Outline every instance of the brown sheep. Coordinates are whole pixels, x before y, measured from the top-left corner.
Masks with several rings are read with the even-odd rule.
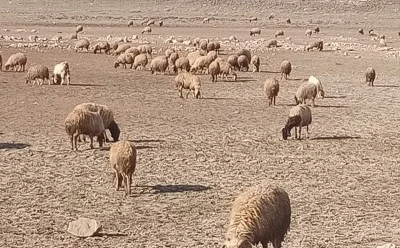
[[[291,72],[292,68],[291,63],[289,61],[285,60],[281,63],[280,73],[281,71],[281,81],[283,77],[286,79],[287,79]]]
[[[307,130],[306,137],[310,136],[309,135],[309,126],[312,122],[312,117],[311,110],[307,105],[303,104],[295,106],[291,109],[289,113],[289,117],[285,126],[282,130],[282,136],[284,140],[288,140],[286,139],[291,136],[291,130],[294,126],[295,130],[295,138],[297,139],[301,139],[301,131],[302,127],[306,126],[306,132]],[[297,135],[297,126],[299,129],[299,135]]]
[[[264,84],[264,93],[268,99],[269,101],[268,103],[270,107],[271,104],[276,105],[276,96],[278,95],[279,91],[279,83],[277,79],[273,78],[267,78]]]
[[[365,76],[366,76],[366,80],[367,86],[374,86],[373,84],[375,80],[376,74],[374,68],[370,67],[368,67]]]

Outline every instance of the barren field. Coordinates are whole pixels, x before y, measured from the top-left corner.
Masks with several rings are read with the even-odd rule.
[[[399,124],[400,118],[399,27],[395,12],[399,5],[382,1],[355,1],[347,7],[340,1],[253,1],[244,6],[237,1],[123,1],[13,1],[0,2],[0,35],[28,37],[35,28],[39,37],[64,36],[59,47],[12,47],[18,43],[0,39],[0,52],[4,64],[10,54],[22,52],[28,56],[27,70],[32,64],[44,64],[52,70],[55,64],[67,60],[71,67],[71,86],[24,84],[25,73],[0,71],[0,247],[221,247],[228,222],[230,206],[235,197],[246,187],[265,182],[283,187],[289,194],[292,206],[292,222],[283,247],[374,247],[388,243],[400,244],[400,215]],[[180,99],[174,84],[174,74],[152,75],[149,70],[141,71],[112,67],[116,56],[82,52],[76,53],[68,47],[76,42],[68,39],[78,23],[84,25],[84,32],[78,36],[90,38],[93,44],[100,38],[139,35],[135,43],[150,42],[155,49],[154,57],[163,53],[166,47],[180,47],[179,55],[187,55],[186,46],[179,44],[165,44],[164,40],[173,35],[187,40],[199,37],[222,41],[222,57],[226,58],[240,47],[247,47],[262,58],[261,73],[238,72],[238,80],[211,82],[209,75],[201,75],[203,99]],[[107,149],[89,149],[89,143],[79,143],[79,151],[71,151],[63,120],[75,106],[84,102],[94,102],[108,105],[114,112],[115,118],[121,129],[121,139],[131,141],[138,147],[138,164],[133,179],[132,195],[124,199],[122,190],[116,193]],[[326,97],[315,101],[310,139],[282,141],[281,133],[294,102],[293,97],[302,80],[311,75],[318,77],[324,86]],[[276,106],[269,107],[263,92],[263,83],[267,77],[279,77],[280,63],[286,59],[291,61],[294,69],[288,80],[280,80],[280,90]],[[79,217],[95,218],[104,226],[101,235],[84,239],[75,238],[66,232],[68,223]],[[164,18],[165,27],[153,26],[153,34],[142,36],[140,22],[145,17]],[[359,26],[385,35],[389,49],[379,49],[379,41],[358,34]],[[328,44],[323,52],[307,52],[285,47],[303,46],[318,38]],[[285,36],[277,38],[282,47],[267,49],[262,45],[279,29],[285,30]],[[366,87],[364,72],[371,65],[377,72],[376,87]],[[321,28],[321,33],[306,37],[303,31],[316,26]],[[252,27],[261,27],[261,36],[249,37],[248,30]],[[260,20],[252,24],[245,20],[256,15]],[[208,25],[200,22],[205,16],[213,17]],[[129,29],[126,24],[130,19],[135,20],[135,27]],[[239,42],[231,42],[226,38],[235,35]],[[52,3],[62,5],[62,11],[56,10]],[[291,26],[284,22],[289,16],[293,20]],[[274,20],[266,18],[274,12]]]

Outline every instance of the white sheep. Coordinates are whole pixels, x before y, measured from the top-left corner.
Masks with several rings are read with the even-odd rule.
[[[155,20],[153,19],[149,19],[151,20],[148,20],[146,24],[147,26],[154,25],[155,24]]]
[[[212,82],[218,81],[217,80],[217,76],[221,73],[220,66],[219,62],[215,61],[214,61],[212,62],[211,62],[208,69],[209,73],[211,76]]]
[[[304,104],[301,104],[294,107],[290,110],[288,119],[285,126],[282,130],[282,136],[284,140],[288,140],[286,139],[291,136],[291,130],[294,126],[295,130],[295,138],[297,139],[301,139],[301,131],[302,127],[306,126],[307,134],[306,132],[306,137],[309,137],[309,126],[312,122],[312,116],[310,107]],[[298,134],[297,131],[297,126],[299,129]]]
[[[323,49],[323,41],[312,41],[314,42],[310,42],[308,46],[306,48],[307,51],[312,50],[315,48],[320,51],[324,50]]]
[[[145,26],[141,32],[143,36],[144,33],[145,34],[149,34],[153,31],[152,30],[150,26],[146,26],[146,28]]]
[[[155,72],[159,72],[163,75],[164,75],[166,70],[168,67],[168,60],[166,56],[162,55],[163,56],[159,56],[153,59],[150,64],[150,70],[153,75]]]
[[[182,93],[183,89],[187,89],[188,91],[186,95],[186,98],[188,98],[189,93],[192,92],[194,98],[201,98],[200,87],[201,89],[201,81],[199,77],[190,73],[186,72],[185,72],[178,74],[175,78],[175,85],[178,89],[180,98],[184,98]]]
[[[260,60],[259,56],[255,55],[253,55],[251,59],[251,63],[253,66],[253,72],[260,72]]]
[[[131,48],[131,45],[129,44],[121,44],[123,45],[118,45],[117,49],[115,50],[115,54],[118,55],[122,54],[123,53],[130,48]]]
[[[197,71],[205,69],[205,73],[208,73],[208,70],[209,66],[213,60],[214,61],[217,57],[217,55],[215,51],[211,51],[205,56],[201,56],[196,59],[190,71],[193,72],[197,72]]]
[[[76,28],[76,33],[83,32],[83,26],[82,25],[78,25]]]
[[[261,33],[261,29],[259,28],[253,28],[251,29],[250,30],[250,36],[255,36],[256,34],[260,35]]]
[[[236,54],[237,56],[244,55],[248,58],[248,61],[251,61],[251,57],[252,57],[250,50],[246,49],[241,49],[237,51]]]
[[[168,61],[169,71],[171,71],[170,67],[171,69],[172,67],[172,71],[176,73],[177,71],[177,69],[175,65],[176,60],[180,59],[179,58],[179,54],[175,52],[174,52],[169,56]]]
[[[239,70],[238,57],[237,55],[231,55],[227,58],[227,62],[236,70]]]
[[[27,73],[25,79],[26,84],[33,82],[33,84],[37,83],[38,85],[42,85],[45,79],[47,80],[49,85],[51,84],[51,82],[49,76],[49,72],[48,67],[41,65],[35,65],[29,68]]]
[[[106,41],[101,41],[94,45],[94,54],[96,54],[98,50],[101,55],[101,51],[104,50],[105,53],[108,54],[109,54],[110,49],[111,51],[110,44]]]
[[[122,64],[124,69],[127,69],[127,64],[130,65],[130,69],[132,69],[134,63],[135,57],[133,54],[129,53],[123,53],[119,55],[114,63],[114,68],[116,68],[121,64]]]
[[[374,68],[370,67],[368,68],[367,69],[366,74],[365,74],[367,86],[375,86],[373,85],[375,80],[376,74]]]
[[[79,40],[78,40],[75,45],[75,50],[77,53],[79,49],[80,50],[86,49],[88,53],[89,50],[90,42],[88,39],[84,38],[83,38]]]
[[[290,74],[292,70],[292,67],[290,62],[286,60],[284,60],[281,64],[280,70],[281,74],[281,80],[282,80],[283,76],[286,80]]]
[[[135,57],[133,66],[136,71],[139,66],[140,68],[141,69],[145,69],[146,66],[148,62],[148,59],[147,54],[140,54]]]
[[[268,103],[270,107],[271,104],[276,105],[276,96],[278,95],[279,91],[279,83],[277,79],[273,78],[267,78],[264,84],[264,93],[269,101]]]
[[[266,47],[268,48],[277,47],[278,45],[278,43],[276,39],[271,39],[266,42]]]
[[[275,248],[280,248],[286,234],[290,228],[291,216],[291,205],[289,197],[287,193],[284,189],[264,184],[260,184],[246,189],[241,193],[237,197],[233,203],[231,209],[228,228],[226,234],[223,248],[247,248],[254,247],[261,243],[263,248],[267,248],[270,241]]]
[[[228,76],[231,75],[232,75],[234,81],[238,80],[237,79],[237,75],[234,71],[234,69],[232,65],[228,62],[223,60],[219,60],[218,62],[220,66],[220,74],[222,78],[223,79],[228,80]]]
[[[317,93],[317,86],[314,84],[307,82],[303,82],[299,87],[294,97],[296,104],[306,104],[306,100],[309,99],[313,100],[312,101],[312,106],[315,107],[315,100]]]
[[[4,63],[5,70],[9,70],[11,68],[13,71],[14,69],[17,71],[25,71],[25,66],[27,62],[27,57],[23,54],[21,53],[11,54],[10,56],[5,64]],[[17,67],[18,65],[18,69]]]
[[[190,63],[188,58],[186,57],[182,57],[178,58],[175,62],[175,67],[174,67],[177,73],[179,69],[182,73],[182,70],[186,70],[186,72],[189,72],[190,70]]]
[[[209,23],[210,19],[211,18],[205,17],[202,22],[205,23]]]
[[[132,176],[134,172],[136,167],[137,157],[137,149],[133,144],[128,141],[119,141],[111,145],[110,150],[110,162],[112,167],[115,172],[116,180],[116,191],[118,191],[121,186],[122,182],[123,182],[125,190],[125,196],[131,194]]]
[[[317,88],[317,98],[321,98],[323,99],[325,95],[325,93],[323,89],[321,81],[317,78],[315,76],[311,75],[308,80],[309,83],[314,84]]]
[[[119,45],[117,41],[110,41],[109,43],[110,45],[110,47],[113,51],[114,49],[114,52],[117,50]]]
[[[140,45],[136,48],[141,52],[139,53],[148,53],[146,54],[151,55],[153,50],[151,46],[152,45],[145,44],[144,45]]]
[[[67,61],[63,61],[62,63],[56,64],[53,71],[52,80],[55,83],[53,84],[58,84],[63,85],[66,79],[67,81],[67,85],[70,85],[70,72],[69,65]]]
[[[175,52],[175,49],[171,48],[168,48],[167,50],[166,48],[165,55],[168,59],[169,58],[171,54]]]
[[[248,71],[249,67],[249,59],[244,55],[240,55],[238,58],[239,71],[243,71],[241,70],[245,69],[245,71]]]
[[[189,54],[185,57],[189,60],[189,65],[192,66],[193,66],[193,65],[197,58],[201,57],[202,56],[199,50],[196,50],[196,51],[188,53]]]

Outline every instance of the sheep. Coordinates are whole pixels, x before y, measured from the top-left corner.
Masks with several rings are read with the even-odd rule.
[[[226,61],[220,60],[218,62],[220,66],[220,74],[223,80],[225,77],[226,81],[228,79],[228,75],[232,75],[233,76],[233,80],[236,81],[237,79],[237,75],[234,71],[234,69],[232,65]]]
[[[147,24],[147,22],[151,19],[145,18],[141,23],[142,26],[146,24]]]
[[[323,89],[322,85],[319,79],[318,80],[315,76],[311,75],[308,80],[309,83],[314,84],[317,88],[317,98],[321,98],[324,99],[325,93]]]
[[[23,54],[21,53],[11,54],[10,56],[5,64],[4,63],[5,70],[9,70],[11,68],[13,71],[15,67],[15,70],[20,72],[22,71],[25,71],[25,66],[27,62],[27,57]],[[18,69],[17,67],[18,65]]]
[[[260,184],[246,189],[238,195],[232,205],[230,214],[229,223],[225,237],[223,248],[245,248],[256,247],[260,242],[263,248],[267,248],[270,241],[274,248],[280,248],[286,234],[290,228],[291,216],[291,205],[289,197],[287,193],[284,189],[265,184]]]
[[[252,21],[256,21],[259,19],[256,17],[251,17],[249,20],[250,24]]]
[[[373,84],[375,80],[376,74],[374,68],[370,67],[368,67],[365,76],[366,76],[366,80],[367,86],[373,86],[371,87],[375,86]]]
[[[323,49],[323,41],[313,41],[311,42],[310,42],[308,46],[306,48],[307,51],[313,50],[315,47],[318,51],[322,51]]]
[[[168,67],[168,60],[166,56],[158,56],[152,60],[150,64],[150,68],[151,74],[154,74],[155,72],[159,72],[163,75],[164,75],[166,70]]]
[[[291,24],[291,19],[289,17],[287,20],[286,18],[286,23],[289,24]]]
[[[2,56],[0,54],[0,71],[2,71],[2,67],[3,61],[2,60]]]
[[[186,57],[189,61],[189,65],[192,66],[193,66],[197,58],[201,57],[202,56],[200,51],[199,50],[189,53],[188,54]]]
[[[158,23],[159,26],[162,27],[164,23],[163,20],[160,20]]]
[[[116,61],[114,63],[114,68],[116,68],[121,64],[122,64],[124,69],[128,69],[127,68],[126,64],[130,64],[130,69],[132,69],[134,62],[137,56],[135,58],[133,54],[129,53],[123,53],[118,56]]]
[[[110,50],[111,50],[110,45],[107,41],[103,41],[101,42],[97,42],[99,43],[95,44],[94,49],[94,54],[96,54],[98,50],[101,55],[101,50],[105,50],[103,51],[107,54],[109,54]]]
[[[90,148],[93,149],[93,137],[97,136],[100,148],[103,145],[105,128],[104,127],[103,121],[99,113],[100,112],[95,112],[79,109],[78,110],[74,110],[70,113],[68,115],[65,120],[65,129],[70,138],[70,142],[71,144],[72,150],[78,150],[77,143],[78,138],[81,134],[89,136],[90,140]]]
[[[319,27],[315,27],[314,29],[314,33],[318,34],[320,32],[320,28]]]
[[[196,47],[198,47],[201,39],[200,37],[195,37],[193,40],[193,45]]]
[[[38,83],[38,85],[42,85],[45,79],[47,79],[49,86],[51,83],[49,77],[49,71],[47,67],[42,65],[35,65],[31,67],[30,67],[25,78],[26,85],[27,84],[33,81],[33,84]]]
[[[176,60],[180,59],[179,58],[179,57],[178,53],[174,52],[171,54],[170,55],[168,59],[168,65],[173,68],[171,69],[175,72],[177,72],[177,69],[175,65]]]
[[[110,152],[109,156],[111,165],[114,171],[115,171],[116,183],[115,187],[117,192],[121,186],[122,182],[123,182],[125,190],[125,197],[131,194],[132,175],[135,171],[137,159],[137,149],[133,144],[128,141],[119,141],[113,144],[112,144],[110,148]]]
[[[219,54],[221,47],[220,43],[218,42],[214,42],[215,46],[215,50],[217,53],[218,54]]]
[[[167,50],[166,48],[165,55],[168,59],[169,58],[171,54],[175,52],[175,49],[171,48],[168,48]]]
[[[119,140],[120,132],[119,126],[117,124],[114,119],[114,115],[113,112],[108,106],[99,104],[91,103],[81,103],[74,108],[74,110],[82,110],[94,112],[98,112],[101,117],[103,121],[104,128],[109,130],[114,141],[115,142]],[[109,141],[107,137],[107,135],[105,135],[106,141]]]
[[[296,104],[306,104],[306,99],[311,99],[312,101],[312,106],[315,107],[315,99],[318,91],[316,85],[308,82],[303,82],[299,87],[294,97]]]
[[[133,20],[130,20],[128,23],[128,27],[133,27],[134,23]]]
[[[302,127],[306,126],[307,134],[306,132],[306,137],[309,137],[309,126],[312,122],[312,115],[310,107],[304,104],[301,104],[294,107],[290,110],[288,119],[285,126],[282,130],[282,136],[284,140],[288,140],[286,139],[291,136],[291,130],[294,126],[295,130],[295,138],[297,139],[301,139],[301,131]],[[297,126],[299,129],[298,136],[297,134]]]
[[[311,29],[307,29],[305,32],[306,37],[307,36],[311,36],[312,34],[312,30]]]
[[[244,55],[240,55],[238,58],[239,71],[243,71],[241,70],[245,69],[245,71],[248,71],[249,67],[249,62],[248,58]]]
[[[215,49],[215,43],[213,42],[211,42],[207,44],[206,50],[207,52],[212,51],[216,50]]]
[[[140,54],[135,57],[133,66],[136,71],[139,66],[140,66],[141,69],[144,69],[146,66],[148,62],[148,59],[147,54]]]
[[[254,54],[251,60],[251,64],[253,65],[253,72],[260,72],[260,60],[259,56],[255,55]]]
[[[114,52],[117,50],[119,45],[117,41],[111,41],[110,43],[109,41],[110,47],[113,51],[114,49]]]
[[[199,47],[200,49],[206,51],[207,51],[208,41],[204,40],[202,40],[201,42],[200,40]]]
[[[115,51],[116,56],[117,55],[121,55],[119,54],[123,53],[131,47],[131,45],[129,44],[121,44],[123,45],[118,45],[118,47]]]
[[[359,32],[358,30],[359,34],[364,35],[364,31],[363,28],[359,28]]]
[[[149,20],[148,20],[146,24],[147,26],[154,25],[155,24],[155,20],[153,19]]]
[[[247,49],[242,49],[238,50],[236,54],[237,56],[244,55],[247,57],[248,61],[251,61],[251,52]]]
[[[76,28],[76,33],[83,32],[83,26],[82,25],[78,25]]]
[[[80,50],[86,49],[88,53],[89,51],[90,41],[88,39],[84,38],[83,38],[79,40],[78,40],[75,45],[75,50],[77,53],[79,49]]]
[[[291,63],[289,61],[285,60],[281,63],[280,71],[281,73],[281,81],[283,77],[286,79],[287,79],[291,72],[292,68]]]
[[[70,85],[70,74],[69,65],[67,61],[65,61],[58,64],[56,64],[53,71],[52,80],[55,83],[53,84],[58,84],[63,85],[65,81],[66,78],[67,80],[67,85]]]
[[[209,23],[210,19],[211,18],[205,17],[207,18],[204,18],[202,22],[205,23]]]
[[[211,76],[212,82],[218,81],[217,80],[217,76],[221,73],[220,66],[219,62],[215,61],[214,61],[210,63],[209,68],[208,70]]]
[[[382,47],[386,47],[387,46],[385,40],[386,39],[380,39],[380,46]]]
[[[186,72],[189,72],[190,70],[190,66],[189,59],[185,57],[180,57],[182,58],[178,58],[175,62],[175,66],[174,68],[176,71],[175,72],[179,71],[177,70],[183,71],[181,70],[186,70]]]
[[[267,78],[264,84],[264,93],[268,99],[269,101],[268,103],[270,107],[271,104],[276,105],[276,96],[278,95],[279,91],[279,83],[277,79],[273,78]]]
[[[151,46],[147,44],[143,44],[145,45],[140,45],[136,48],[141,52],[139,53],[146,53],[150,55],[151,55],[153,50]]]
[[[213,60],[214,61],[217,57],[217,55],[215,51],[211,51],[205,56],[201,56],[196,59],[190,71],[193,72],[195,72],[199,70],[203,70],[205,67],[205,73],[208,73],[208,70],[209,66]]]
[[[253,28],[251,29],[250,30],[250,36],[255,36],[256,34],[260,35],[261,33],[261,29],[259,28]]]
[[[282,30],[278,30],[275,34],[275,38],[277,38],[279,36],[284,36],[284,31]]]
[[[385,35],[384,34],[380,34],[382,35],[379,35],[380,40],[381,39],[385,39]]]
[[[182,89],[187,89],[188,91],[186,95],[187,99],[190,92],[194,93],[193,94],[193,97],[197,99],[202,97],[201,96],[200,90],[201,86],[201,81],[199,77],[190,73],[186,72],[185,72],[178,74],[175,78],[175,86],[178,88],[179,92],[179,97],[183,99]]]
[[[150,26],[146,26],[146,28],[145,26],[141,32],[143,36],[144,33],[145,34],[149,34],[153,31],[152,30]]]
[[[227,58],[227,62],[236,70],[239,70],[238,57],[237,55],[231,55]]]
[[[370,36],[377,36],[377,34],[375,34],[373,29],[370,29],[368,32]]]
[[[127,49],[127,51],[126,49],[124,53],[127,54],[129,53],[133,55],[134,57],[140,54],[140,51],[135,47],[131,47]]]
[[[277,47],[277,45],[278,43],[276,39],[271,39],[267,41],[266,46],[267,48],[276,47]]]

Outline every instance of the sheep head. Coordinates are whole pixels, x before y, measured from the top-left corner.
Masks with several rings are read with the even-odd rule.
[[[120,130],[116,122],[114,120],[109,124],[108,128],[114,141],[115,142],[119,140],[120,132]]]

